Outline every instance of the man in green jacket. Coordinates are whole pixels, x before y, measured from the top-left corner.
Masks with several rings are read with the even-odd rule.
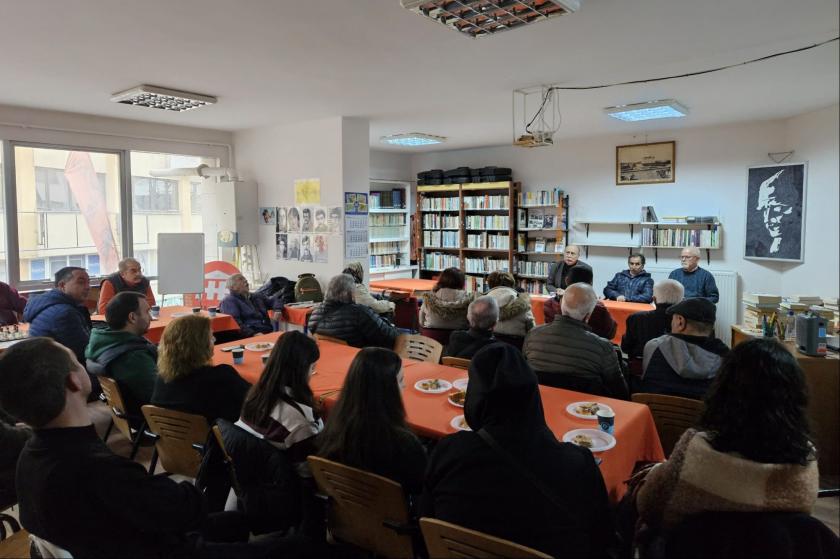
[[[87,367],[100,369],[92,372],[113,378],[119,385],[128,413],[132,415],[141,413],[140,406],[150,403],[157,375],[157,348],[142,336],[148,331],[151,322],[150,307],[144,294],[128,291],[119,293],[111,299],[106,308],[105,317],[109,328],[103,329],[93,329],[85,354],[86,358],[93,361]]]

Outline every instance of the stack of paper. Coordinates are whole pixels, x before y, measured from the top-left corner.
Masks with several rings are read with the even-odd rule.
[[[779,314],[779,306],[782,301],[781,296],[771,294],[753,293],[744,293],[742,298],[744,305],[744,325],[753,329],[761,329],[764,317],[766,316],[769,322],[773,314]]]
[[[833,330],[836,334],[836,332],[840,331],[840,308],[838,305],[838,297],[824,297],[823,299],[825,308],[832,311],[832,320]]]

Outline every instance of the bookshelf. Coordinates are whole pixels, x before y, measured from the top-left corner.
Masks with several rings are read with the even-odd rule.
[[[410,183],[402,181],[370,180],[369,211],[369,253],[370,279],[391,279],[399,277],[413,277],[418,267],[411,265],[410,256],[410,211],[407,206]]]
[[[546,294],[545,282],[550,266],[562,258],[568,236],[569,212],[569,196],[560,189],[556,188],[551,190],[523,192],[518,195],[517,204],[517,238],[515,272],[519,287],[529,293]]]
[[[689,223],[685,221],[641,221],[641,249],[653,249],[655,260],[658,261],[658,250],[663,249],[675,249],[680,250],[684,248],[693,246],[706,252],[707,264],[710,264],[711,250],[718,250],[722,248],[722,225],[716,216],[713,222],[704,223],[700,222]]]
[[[483,291],[485,276],[494,270],[513,270],[516,199],[520,187],[519,183],[506,182],[423,185],[417,187],[417,244],[420,248],[420,276],[429,278],[449,267],[457,267],[467,274],[467,289],[471,291]]]

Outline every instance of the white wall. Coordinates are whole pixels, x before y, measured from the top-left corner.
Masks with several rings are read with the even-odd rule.
[[[370,178],[384,180],[411,181],[414,177],[412,170],[412,156],[408,154],[370,149]]]
[[[604,136],[563,141],[552,147],[527,149],[509,146],[414,155],[412,159],[412,173],[433,168],[447,169],[463,165],[474,167],[493,165],[513,168],[514,180],[521,181],[524,190],[538,190],[560,186],[571,195],[571,219],[639,219],[641,205],[653,204],[659,215],[719,215],[723,226],[723,249],[712,253],[711,270],[736,270],[740,274],[742,291],[772,292],[785,294],[802,293],[836,296],[838,288],[838,156],[838,110],[836,106],[789,119],[660,132],[646,136]],[[743,253],[747,166],[769,164],[768,152],[796,150],[792,160],[809,162],[805,261],[801,264],[779,264],[745,260]],[[671,184],[620,187],[615,185],[615,147],[620,145],[676,139],[676,182]],[[625,267],[627,250],[593,247],[587,260],[594,266],[596,288],[601,289],[616,271]],[[658,265],[678,267],[678,251],[662,250]],[[654,265],[652,252],[648,250],[649,265]],[[583,233],[575,230],[572,239]]]

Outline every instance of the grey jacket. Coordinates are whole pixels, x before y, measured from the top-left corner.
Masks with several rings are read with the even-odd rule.
[[[527,293],[520,293],[509,287],[500,286],[490,290],[486,295],[495,298],[500,309],[499,320],[494,329],[494,333],[524,338],[535,325],[535,320],[532,312],[530,299]]]
[[[615,349],[611,342],[594,334],[586,323],[567,316],[559,316],[551,323],[536,327],[526,336],[523,347],[523,353],[529,363],[536,372],[542,384],[622,399],[628,399],[628,389],[624,378],[621,373]]]

